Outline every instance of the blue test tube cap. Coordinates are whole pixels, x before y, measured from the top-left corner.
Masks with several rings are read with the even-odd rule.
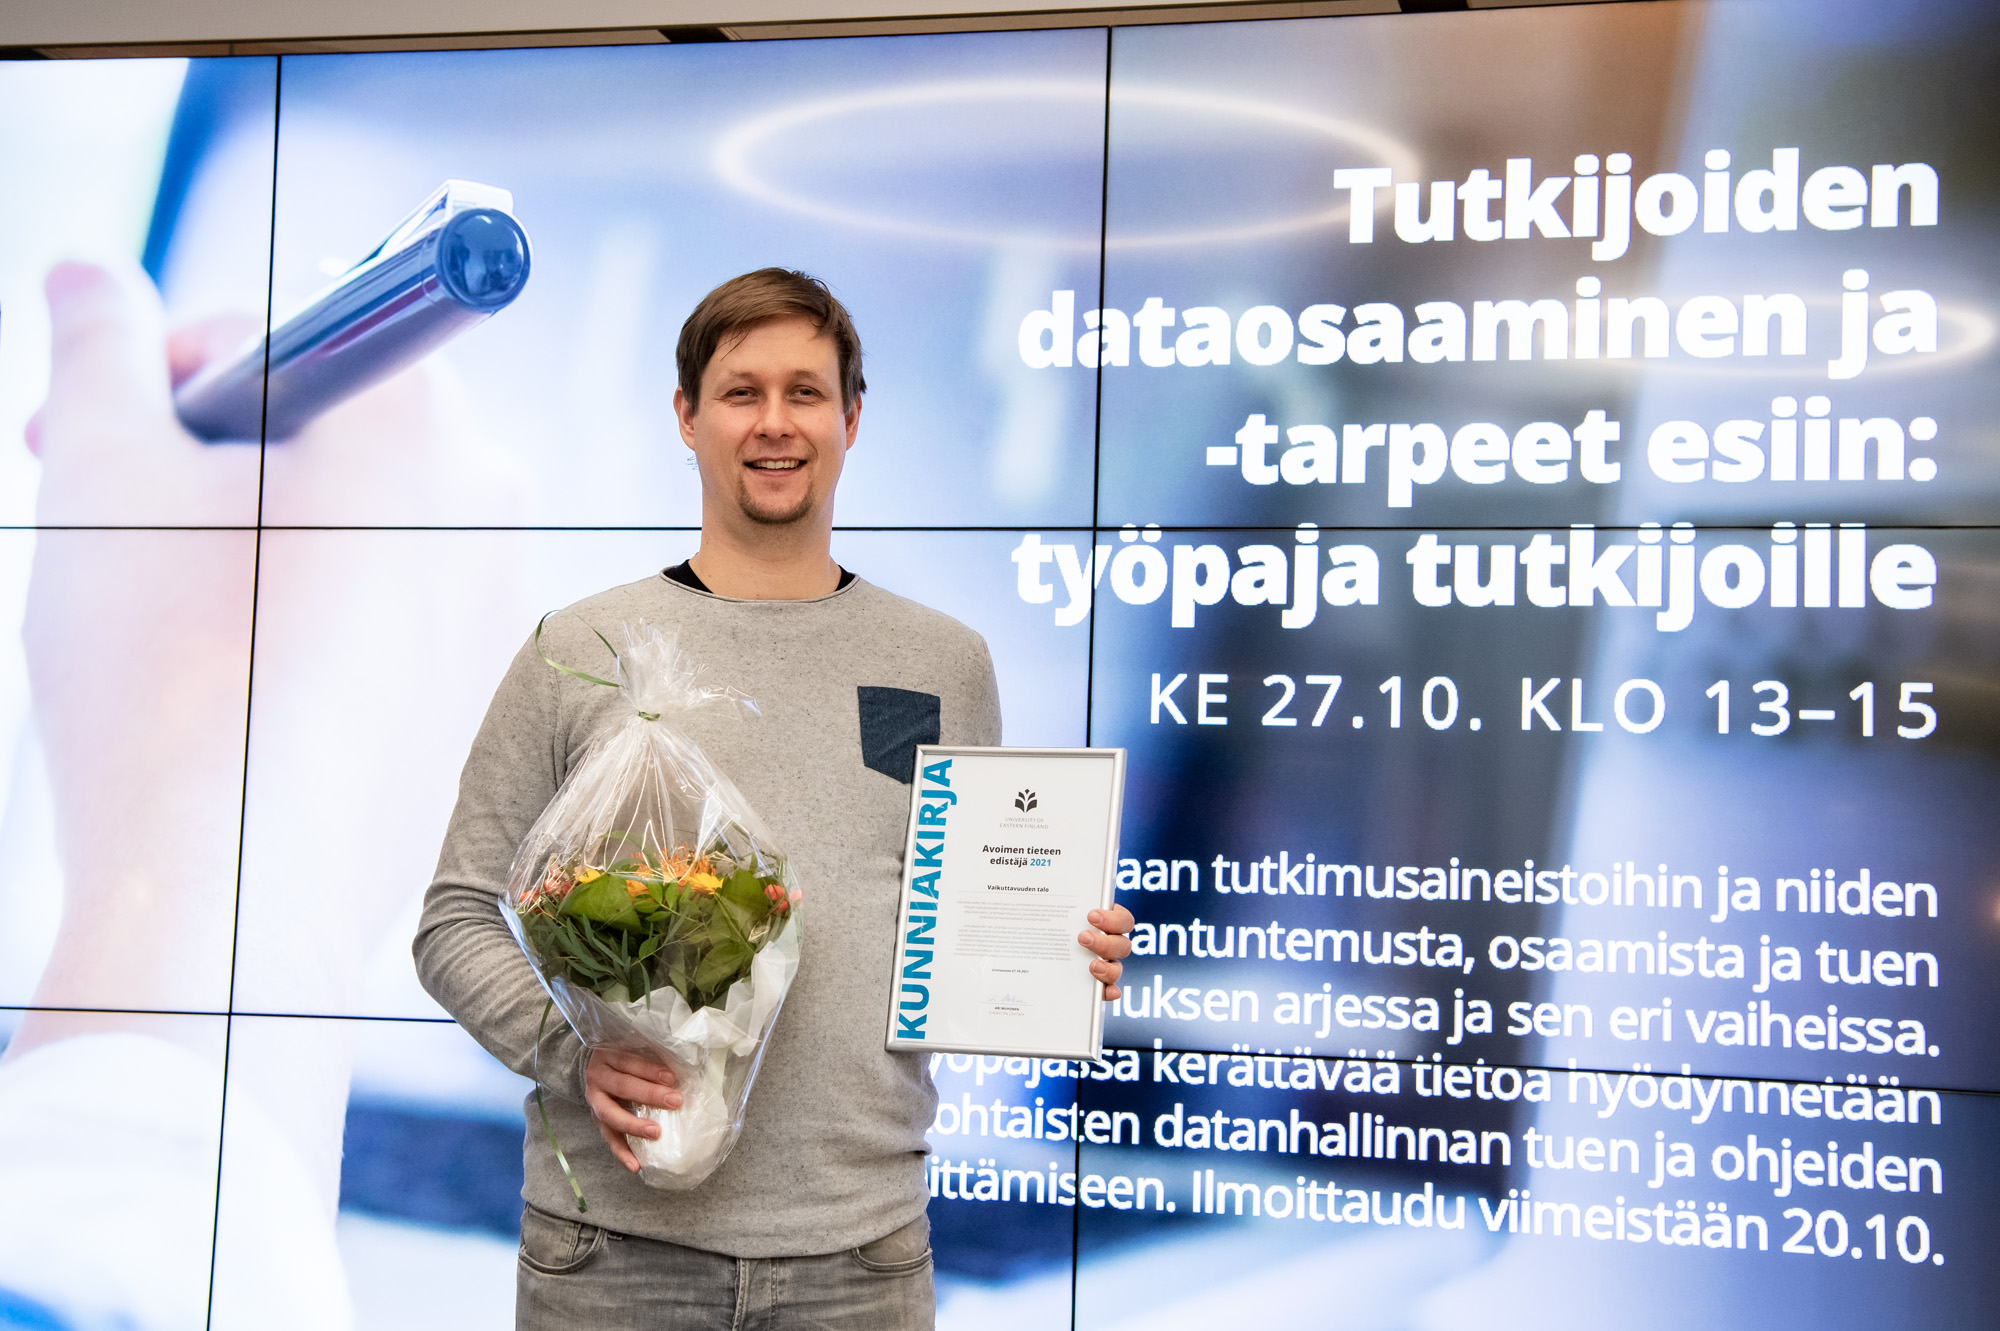
[[[437,241],[436,262],[439,280],[453,298],[466,306],[494,311],[510,303],[526,285],[532,260],[525,232],[513,217],[496,209],[476,208],[457,213],[442,229]]]

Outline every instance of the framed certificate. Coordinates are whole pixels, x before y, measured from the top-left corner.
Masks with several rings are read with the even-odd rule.
[[[888,1049],[1094,1059],[1101,1055],[1103,1010],[1099,983],[1087,968],[1092,955],[1076,941],[1089,911],[1112,903],[1126,752],[1118,748],[1049,749],[924,746],[918,747],[888,1014]]]

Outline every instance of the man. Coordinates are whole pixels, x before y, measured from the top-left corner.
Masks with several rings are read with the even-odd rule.
[[[702,479],[703,521],[699,552],[683,566],[588,599],[549,619],[540,646],[524,645],[501,684],[474,744],[414,949],[423,984],[489,1051],[551,1090],[547,1109],[591,1208],[582,1216],[538,1121],[529,1130],[516,1324],[522,1328],[929,1327],[933,1311],[923,1155],[936,1097],[921,1057],[883,1049],[896,905],[916,743],[996,744],[1001,736],[996,689],[985,643],[965,626],[853,577],[831,559],[833,501],[845,455],[856,439],[864,387],[859,343],[847,313],[818,280],[768,268],[729,281],[704,298],[680,334],[675,410]],[[516,848],[617,702],[617,693],[551,670],[541,655],[600,674],[607,661],[595,634],[639,618],[677,631],[686,650],[759,701],[762,718],[742,723],[709,708],[673,718],[738,785],[789,854],[805,893],[800,971],[773,1032],[734,1152],[708,1181],[688,1192],[658,1192],[640,1183],[625,1134],[659,1134],[626,1105],[679,1106],[671,1069],[622,1052],[587,1052],[560,1021],[540,1035],[545,997],[494,907]],[[1115,906],[1080,936],[1108,998],[1115,996],[1132,916]]]

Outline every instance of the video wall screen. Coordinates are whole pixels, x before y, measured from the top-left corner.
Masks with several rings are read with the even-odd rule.
[[[0,1325],[492,1327],[511,1317],[527,1082],[486,1055],[417,986],[408,949],[470,738],[507,663],[543,612],[687,558],[699,542],[699,486],[672,418],[673,339],[699,296],[734,273],[775,263],[823,276],[856,315],[871,391],[836,513],[842,565],[972,625],[993,649],[1010,745],[1122,745],[1131,755],[1118,893],[1140,922],[1100,1063],[936,1055],[930,1204],[942,1327],[1399,1326],[1977,1326],[2000,1312],[1982,1199],[2000,1179],[1995,983],[2000,961],[2000,323],[1995,16],[1974,3],[1650,2],[1446,14],[667,47],[0,64],[0,434],[0,599],[0,966]],[[443,214],[467,216],[451,311],[423,323],[349,277],[358,263]],[[359,309],[395,332],[356,352],[330,340]]]

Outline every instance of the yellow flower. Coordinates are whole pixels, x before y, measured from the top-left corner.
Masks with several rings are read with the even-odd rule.
[[[576,881],[580,884],[589,883],[602,876],[601,872],[594,868],[586,866],[578,871],[576,875]]]
[[[706,895],[712,895],[720,888],[721,880],[713,874],[704,872],[692,872],[684,880],[685,885],[694,891]]]

